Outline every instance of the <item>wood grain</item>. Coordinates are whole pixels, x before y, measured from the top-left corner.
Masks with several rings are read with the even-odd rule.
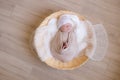
[[[0,0],[0,80],[52,80],[102,80],[120,80],[120,30],[119,25],[120,27],[120,0],[68,0],[70,1],[64,0]],[[80,68],[70,71],[63,71],[54,69],[41,62],[37,56],[36,53],[31,50],[29,41],[32,33],[44,18],[50,14],[61,9],[64,10],[71,10],[79,13],[83,15],[88,19],[94,23],[92,24],[101,23],[104,25],[109,37],[109,46],[107,54],[103,61],[99,62],[92,61],[90,60],[84,65]]]

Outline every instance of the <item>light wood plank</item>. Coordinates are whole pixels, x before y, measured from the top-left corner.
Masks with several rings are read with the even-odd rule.
[[[120,30],[119,25],[120,27],[120,0],[68,0],[19,0],[0,0],[0,80],[48,80],[46,79],[53,80],[104,80],[120,80]],[[39,59],[36,53],[32,51],[30,45],[29,41],[31,38],[32,33],[40,23],[43,19],[53,12],[61,10],[71,10],[79,13],[84,16],[88,19],[93,22],[93,24],[101,23],[104,25],[109,37],[109,45],[107,54],[105,58],[102,62],[97,62],[89,60],[86,64],[79,68],[71,71],[63,71],[54,69],[48,66],[39,60]]]

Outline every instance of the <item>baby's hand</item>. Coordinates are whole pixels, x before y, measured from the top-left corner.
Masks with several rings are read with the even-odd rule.
[[[66,42],[64,42],[62,46],[62,49],[66,49],[68,47],[68,43]]]

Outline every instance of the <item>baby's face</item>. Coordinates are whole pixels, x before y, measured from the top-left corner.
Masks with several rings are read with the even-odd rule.
[[[72,29],[72,24],[68,23],[65,24],[60,27],[60,31],[63,32],[70,32]]]

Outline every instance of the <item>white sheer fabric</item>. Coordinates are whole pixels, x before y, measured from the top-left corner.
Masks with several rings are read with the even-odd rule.
[[[101,61],[105,56],[107,49],[108,45],[108,41],[107,34],[105,30],[103,25],[101,24],[95,24],[97,25],[93,25],[96,39],[96,43],[94,52],[90,54],[85,54],[91,59],[97,61]]]

